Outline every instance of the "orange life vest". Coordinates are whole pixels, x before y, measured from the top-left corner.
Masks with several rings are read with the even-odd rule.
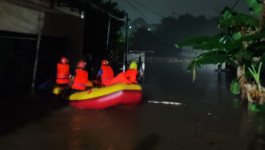
[[[86,84],[88,80],[88,72],[86,70],[82,69],[76,69],[75,72],[76,72],[76,76],[75,77],[71,88],[73,89],[80,90],[85,90],[86,88]]]
[[[114,78],[114,74],[112,68],[108,65],[102,65],[101,68],[103,72],[101,75],[101,80],[102,84],[106,86],[110,85],[110,81]]]
[[[70,73],[69,70],[69,64],[64,64],[58,63],[57,66],[57,74],[56,83],[59,84],[68,84],[69,80]]]
[[[137,83],[137,78],[136,80],[137,74],[137,70],[133,69],[128,69],[125,73],[125,77],[130,81],[133,83]]]

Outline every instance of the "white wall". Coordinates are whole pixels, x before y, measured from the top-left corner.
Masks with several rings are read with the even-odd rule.
[[[42,35],[46,35],[50,36],[66,38],[68,42],[66,51],[71,60],[76,61],[82,57],[83,42],[83,38],[84,20],[76,15],[69,15],[74,13],[72,12],[68,12],[64,11],[64,13],[59,10],[53,10],[49,11],[45,11],[44,20],[44,25],[42,31]],[[6,31],[24,33],[33,34],[37,34],[37,28],[39,12],[38,7],[34,8],[27,8],[23,6],[14,4],[15,3],[10,3],[6,1],[0,0],[0,31]]]
[[[0,1],[0,30],[7,31],[17,32],[24,33],[36,34],[37,32],[36,28],[38,20],[38,11],[29,9],[14,5],[4,1]]]

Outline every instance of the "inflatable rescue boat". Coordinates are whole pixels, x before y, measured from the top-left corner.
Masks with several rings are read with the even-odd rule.
[[[121,104],[130,104],[139,102],[142,98],[142,89],[140,85],[138,84],[116,84],[110,86],[98,88],[93,88],[89,90],[75,93],[70,95],[69,98],[69,102],[71,106],[81,109],[103,109],[107,108]]]

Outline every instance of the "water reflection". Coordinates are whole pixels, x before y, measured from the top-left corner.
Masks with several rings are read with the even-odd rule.
[[[153,133],[147,136],[137,145],[136,145],[135,149],[138,150],[153,150],[158,142],[159,142],[161,138],[162,137],[157,134]]]
[[[128,108],[118,107],[120,108],[115,108],[111,110],[102,110],[98,111],[88,110],[79,110],[73,109],[70,114],[71,120],[70,124],[72,132],[71,137],[69,143],[69,147],[71,150],[85,148],[85,149],[102,150],[133,150],[135,143],[135,139],[137,135],[137,130],[139,123],[138,115],[136,109],[132,108]]]
[[[191,73],[186,72],[186,68],[189,62],[181,61],[165,61],[161,62],[151,62],[147,63],[147,69],[146,76],[153,76],[146,79],[145,90],[145,96],[149,99],[153,99],[162,101],[171,99],[184,104],[184,109],[177,107],[181,111],[178,111],[181,115],[175,113],[168,118],[179,118],[180,122],[176,124],[172,121],[169,122],[176,125],[176,128],[180,128],[183,130],[176,132],[184,137],[184,144],[187,140],[194,144],[192,146],[179,144],[178,148],[192,149],[199,145],[200,148],[204,147],[205,148],[210,147],[218,149],[260,149],[264,148],[264,117],[257,118],[257,114],[249,114],[249,111],[242,105],[239,107],[234,107],[233,100],[236,96],[232,95],[229,90],[230,84],[235,75],[223,72],[219,73],[214,70],[218,67],[212,65],[201,68],[197,73],[198,79],[192,84]],[[201,140],[193,141],[194,138],[199,138]],[[227,146],[221,144],[225,142]]]
[[[251,150],[264,150],[265,148],[265,119],[264,114],[259,114],[251,112],[248,112],[248,113],[245,118],[242,119],[242,121],[247,122],[244,126],[248,125],[247,126],[245,130],[245,133],[250,137],[248,145],[248,149]]]
[[[145,101],[162,101],[178,102],[182,104],[177,106],[169,105],[148,103],[146,102],[137,107],[120,106],[104,110],[79,110],[71,107],[67,107],[40,121],[31,123],[15,132],[0,137],[0,149],[8,150],[19,149],[23,150],[30,149],[46,150],[48,149],[81,150],[85,149],[98,150],[164,150],[183,149],[187,150],[202,149],[225,150],[261,150],[265,149],[265,119],[264,114],[253,113],[249,111],[246,106],[239,101],[234,99],[238,97],[230,93],[229,86],[233,76],[229,76],[224,73],[218,74],[215,70],[217,66],[210,66],[204,67],[197,72],[198,77],[193,84],[191,73],[186,72],[187,62],[181,62],[171,61],[169,62],[147,62],[146,66],[146,77],[144,86],[144,97]]]
[[[74,110],[71,113],[72,122],[70,127],[75,131],[72,136],[70,145],[74,150],[83,147],[91,149],[104,149],[108,150],[115,149],[137,150],[166,149],[221,149],[232,150],[237,149],[248,150],[252,149],[257,150],[264,148],[264,116],[251,113],[240,103],[235,108],[234,101],[235,96],[230,93],[229,88],[230,83],[234,76],[223,73],[218,74],[215,70],[217,66],[208,66],[198,71],[198,78],[193,84],[191,74],[186,72],[186,67],[188,63],[182,62],[174,62],[164,63],[147,63],[146,82],[144,85],[144,94],[146,100],[181,102],[183,105],[176,107],[146,103],[135,109],[121,109],[118,107],[102,111],[86,111]]]

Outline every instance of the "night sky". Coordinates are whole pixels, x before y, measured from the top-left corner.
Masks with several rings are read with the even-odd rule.
[[[172,16],[179,17],[177,16],[182,15],[188,13],[194,16],[198,16],[203,15],[207,18],[211,18],[217,16],[222,11],[225,6],[231,7],[235,4],[237,0],[112,0],[112,2],[117,2],[120,9],[125,11],[129,13],[129,18],[132,20],[138,17],[142,17],[143,18],[149,23],[158,23],[163,17]],[[246,0],[239,0],[237,4],[234,9],[235,10],[239,12],[246,12],[248,11],[248,7],[245,1]]]

